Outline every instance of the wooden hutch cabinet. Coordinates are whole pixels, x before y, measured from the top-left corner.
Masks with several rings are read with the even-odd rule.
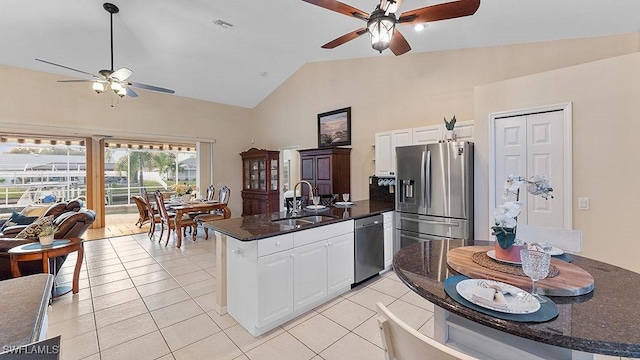
[[[280,210],[279,203],[279,151],[275,151],[252,148],[240,154],[242,158],[243,184],[242,196],[243,202],[243,216],[248,215],[276,212]]]
[[[350,193],[350,156],[351,148],[330,147],[314,149],[299,150],[301,165],[301,179],[310,182],[320,195],[335,194]],[[308,187],[301,185],[302,189],[302,194],[308,196]]]

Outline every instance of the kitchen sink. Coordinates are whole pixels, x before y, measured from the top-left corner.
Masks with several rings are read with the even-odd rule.
[[[305,216],[291,218],[285,218],[275,219],[271,221],[274,223],[280,224],[282,225],[298,227],[306,225],[316,224],[321,222],[328,221],[336,219],[337,218],[333,216],[321,215],[309,215]]]

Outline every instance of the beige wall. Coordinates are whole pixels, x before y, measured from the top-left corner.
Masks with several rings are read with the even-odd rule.
[[[485,48],[409,54],[398,57],[389,56],[306,64],[252,111],[253,127],[252,132],[256,147],[274,149],[296,145],[302,148],[317,147],[317,113],[352,106],[352,128],[351,191],[355,200],[368,199],[368,177],[374,173],[374,132],[442,123],[442,118],[454,115],[461,121],[474,119],[474,87],[481,85],[630,53],[638,51],[638,33],[626,35]]]
[[[23,131],[42,134],[81,135],[107,134],[129,138],[164,140],[192,141],[216,139],[213,160],[215,164],[214,183],[225,183],[231,187],[233,195],[230,200],[232,213],[239,216],[241,212],[241,165],[239,153],[250,147],[250,110],[248,109],[140,90],[138,98],[118,98],[109,94],[96,95],[87,84],[63,84],[55,82],[65,77],[0,65],[0,77],[2,81],[0,88],[0,132]]]
[[[640,186],[635,185],[640,176],[640,169],[637,165],[637,138],[640,133],[640,100],[640,53],[627,55],[476,87],[475,92],[475,123],[478,136],[476,140],[476,167],[486,171],[476,173],[476,224],[488,224],[490,220],[488,212],[488,188],[487,161],[489,157],[488,134],[488,118],[490,113],[508,110],[524,109],[567,102],[573,102],[573,228],[583,231],[583,254],[588,257],[615,264],[640,273],[640,264],[637,258],[640,246],[634,226],[640,217],[640,211],[637,203],[640,199]],[[577,197],[590,197],[590,211],[577,210]],[[480,229],[488,237],[488,230],[486,225]]]

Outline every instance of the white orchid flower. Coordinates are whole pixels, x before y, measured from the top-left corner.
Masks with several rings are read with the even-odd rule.
[[[507,177],[504,184],[504,189],[503,198],[507,199],[508,198],[515,195],[516,196],[518,195],[519,189],[523,181],[523,179],[518,175],[514,175],[512,174]]]
[[[515,227],[517,222],[516,218],[520,214],[521,208],[521,202],[505,202],[504,204],[499,206],[495,209],[494,214],[496,225],[502,227],[511,228]]]
[[[550,182],[550,178],[545,174],[540,175],[536,175],[532,177],[529,181],[527,181],[528,185],[527,188],[528,192],[534,195],[539,195],[545,199],[549,197],[554,198],[550,193],[553,189]]]

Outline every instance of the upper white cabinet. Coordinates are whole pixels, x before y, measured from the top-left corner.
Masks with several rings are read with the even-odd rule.
[[[405,129],[376,133],[375,136],[375,175],[383,177],[395,176],[396,160],[396,156],[395,149],[400,146],[423,144],[436,143],[443,139],[445,130],[444,124],[440,124],[416,128]],[[459,141],[473,141],[473,120],[457,122],[455,126],[455,133]]]

